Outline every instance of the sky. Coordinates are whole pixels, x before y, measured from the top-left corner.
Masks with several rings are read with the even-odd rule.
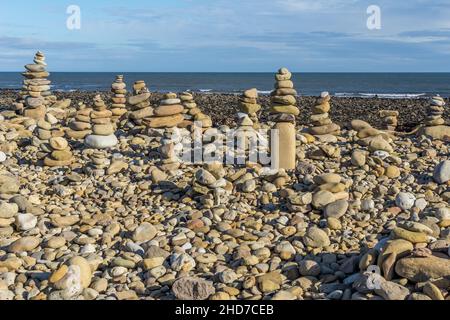
[[[296,72],[450,72],[450,0],[255,0],[71,0],[48,0],[32,1],[4,1],[0,13],[0,71],[21,71],[24,65],[32,62],[34,53],[39,49],[46,54],[49,71],[92,72],[273,72],[283,65]],[[380,29],[367,28],[367,20],[373,15],[366,12],[370,4],[380,7]],[[67,29],[67,20],[74,17],[66,11],[71,4],[80,7],[80,29]]]

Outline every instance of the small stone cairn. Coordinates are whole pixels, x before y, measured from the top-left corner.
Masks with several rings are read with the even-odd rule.
[[[71,165],[73,161],[73,154],[71,150],[67,140],[62,137],[52,137],[49,141],[48,148],[50,152],[44,159],[44,165],[50,167],[62,167]]]
[[[431,99],[429,109],[428,107],[427,117],[425,121],[425,126],[419,131],[419,135],[425,135],[438,140],[450,140],[450,126],[446,125],[446,121],[443,117],[445,110],[445,106],[446,104],[444,99],[438,95]]]
[[[296,97],[297,93],[291,80],[292,75],[287,68],[281,68],[275,76],[276,80],[275,89],[272,93],[271,101],[272,105],[270,111],[271,115],[268,119],[276,123],[274,129],[279,130],[279,143],[278,150],[272,150],[272,153],[275,152],[274,156],[278,159],[278,167],[287,170],[291,170],[295,169],[296,159],[296,139],[295,120],[300,112],[296,104]]]
[[[118,144],[118,140],[114,133],[114,127],[112,123],[112,112],[108,110],[106,105],[99,94],[94,99],[94,110],[90,114],[90,119],[92,127],[92,134],[86,136],[85,140],[85,144],[90,147],[96,149],[104,149],[113,147]]]
[[[20,94],[24,102],[24,109],[23,116],[36,119],[41,119],[45,117],[47,104],[57,101],[50,91],[50,86],[51,82],[46,78],[50,75],[46,70],[45,56],[42,52],[38,51],[34,58],[34,64],[28,64],[25,66],[26,70],[22,75],[26,78],[23,81],[23,89]]]
[[[331,98],[328,92],[323,92],[317,102],[317,105],[313,107],[312,112],[311,120],[313,124],[313,127],[309,128],[309,133],[316,136],[325,135],[339,135],[340,131],[340,126],[333,123],[329,116],[329,112],[331,108],[330,104]]]
[[[96,177],[104,176],[106,168],[110,166],[111,162],[106,151],[104,150],[91,150],[91,153],[87,156],[89,156],[90,162],[85,166],[84,170],[87,174],[92,175]]]
[[[338,219],[346,213],[348,206],[349,193],[346,191],[347,185],[343,183],[340,175],[333,173],[326,173],[314,177],[314,182],[316,186],[316,189],[312,197],[312,206],[317,209],[323,209],[326,218],[332,217]]]
[[[240,97],[239,102],[240,112],[247,114],[250,119],[253,123],[253,129],[260,129],[259,121],[257,113],[261,110],[261,106],[257,102],[258,96],[258,92],[256,88],[254,88],[244,91],[243,95]]]
[[[184,121],[182,127],[188,127],[188,126],[193,124],[194,118],[195,115],[200,112],[200,110],[197,105],[191,92],[184,92],[180,94],[180,99],[182,104],[184,108],[183,112],[184,116]]]
[[[399,113],[398,111],[390,110],[382,110],[378,113],[383,120],[383,125],[384,125],[383,129],[389,131],[395,131],[398,125],[398,119]]]
[[[67,136],[73,139],[78,140],[84,139],[88,135],[92,134],[92,127],[91,123],[90,114],[93,110],[92,108],[86,106],[86,105],[80,101],[79,106],[74,119],[69,124],[69,128],[66,132]]]
[[[115,82],[111,85],[111,90],[113,93],[112,101],[113,103],[111,107],[112,117],[113,122],[115,123],[121,119],[127,112],[126,103],[126,96],[127,92],[126,87],[126,83],[123,81],[124,79],[123,75],[117,75]]]
[[[143,125],[143,120],[153,116],[153,109],[149,101],[151,94],[146,85],[144,81],[140,80],[135,82],[133,86],[133,95],[128,98],[128,102],[132,107],[129,117],[135,124],[139,126]]]

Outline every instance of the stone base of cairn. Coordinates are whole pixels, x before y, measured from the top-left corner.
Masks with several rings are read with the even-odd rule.
[[[66,132],[67,136],[73,139],[79,140],[84,139],[88,135],[92,134],[92,126],[90,120],[90,114],[93,110],[92,108],[88,108],[84,103],[79,103],[78,111],[76,113],[74,120],[69,123],[69,128]]]
[[[105,171],[110,165],[110,160],[108,157],[107,153],[103,150],[92,150],[92,153],[89,155],[90,161],[85,167],[84,170],[86,174],[98,177],[103,176],[105,175]]]
[[[227,203],[233,189],[233,184],[224,178],[226,176],[226,172],[223,167],[223,164],[218,162],[212,162],[210,163],[205,163],[202,169],[199,169],[195,174],[192,185],[193,195],[195,199],[199,201],[203,206],[203,208],[212,208]]]
[[[37,52],[34,58],[34,64],[29,64],[25,66],[27,72],[21,73],[25,78],[23,82],[23,89],[20,94],[24,102],[24,107],[23,116],[35,119],[41,119],[45,117],[46,111],[46,107],[50,102],[48,101],[56,101],[56,97],[52,96],[50,89],[51,82],[46,78],[50,75],[46,70],[46,65],[44,53]]]
[[[132,109],[129,114],[129,118],[133,121],[133,123],[139,126],[143,126],[143,120],[152,116],[153,116],[153,109],[150,104],[149,100],[151,96],[151,94],[148,89],[144,81],[136,81],[133,86],[133,96],[128,98],[128,104],[130,104]]]
[[[247,114],[250,119],[253,123],[253,129],[260,129],[259,121],[257,113],[261,110],[261,106],[257,102],[258,96],[258,92],[256,88],[245,90],[239,101],[239,108],[241,112]]]
[[[234,151],[234,157],[240,159],[238,163],[242,164],[246,163],[252,159],[257,159],[258,147],[255,143],[257,143],[258,136],[257,135],[257,131],[255,130],[253,121],[250,118],[248,114],[244,113],[237,113],[237,119],[238,127],[236,131],[237,147]]]
[[[276,159],[279,168],[287,170],[291,170],[295,169],[296,161],[296,140],[295,117],[299,115],[300,112],[296,105],[296,97],[297,93],[291,80],[292,74],[285,68],[281,68],[275,76],[276,80],[275,89],[272,93],[271,101],[272,105],[270,111],[271,115],[269,120],[276,122],[274,129],[278,130],[278,147],[274,150],[272,150],[272,159]]]
[[[383,120],[383,129],[389,131],[395,131],[398,125],[398,119],[399,113],[398,111],[388,110],[382,110],[378,113]]]
[[[94,99],[94,110],[90,114],[90,119],[92,127],[92,134],[86,136],[85,141],[86,145],[95,149],[104,149],[113,147],[117,145],[118,140],[114,133],[114,127],[111,119],[112,113],[107,107],[101,97],[98,94]]]
[[[181,104],[181,100],[176,97],[178,96],[174,93],[165,94],[158,107],[153,110],[153,116],[145,119],[144,122],[149,128],[167,128],[176,127],[184,121],[183,110],[184,109]]]
[[[111,110],[112,114],[112,118],[113,122],[117,122],[127,113],[126,102],[126,96],[127,92],[126,88],[126,84],[123,80],[123,75],[117,75],[115,82],[111,85],[111,90],[113,93]]]
[[[333,123],[329,116],[329,112],[331,108],[330,103],[331,97],[328,92],[323,92],[317,102],[317,105],[313,107],[311,119],[313,127],[309,128],[308,132],[313,135],[338,135],[341,129],[339,125]]]
[[[72,164],[73,160],[73,154],[68,143],[66,139],[62,137],[57,137],[55,138],[50,138],[48,146],[50,153],[44,159],[44,165],[51,167],[59,167],[68,166]]]
[[[450,140],[450,126],[446,125],[446,121],[443,117],[445,110],[445,106],[446,104],[443,98],[439,96],[436,96],[431,99],[429,109],[428,107],[427,117],[425,122],[425,126],[419,131],[419,135],[425,135],[430,137],[434,139],[443,140]]]

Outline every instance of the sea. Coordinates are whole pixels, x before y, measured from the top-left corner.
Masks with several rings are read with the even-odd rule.
[[[450,73],[294,73],[293,78],[298,94],[306,96],[316,96],[325,90],[338,97],[393,98],[422,98],[438,94],[444,97],[450,97]],[[269,94],[273,88],[274,80],[274,73],[122,73],[129,89],[136,80],[144,80],[151,92],[178,92],[187,91],[207,93],[221,93],[236,94],[250,88],[257,88],[261,94]],[[104,91],[109,89],[117,73],[85,73],[53,72],[50,76],[53,91]],[[20,72],[0,72],[0,89],[20,89],[22,80]]]

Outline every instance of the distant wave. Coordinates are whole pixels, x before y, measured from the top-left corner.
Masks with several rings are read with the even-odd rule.
[[[199,89],[199,92],[205,93],[214,91],[211,89]]]
[[[338,97],[351,97],[370,98],[374,98],[379,97],[377,98],[392,99],[418,99],[418,98],[427,96],[427,94],[425,93],[415,94],[409,93],[403,94],[405,93],[349,93],[343,92],[345,93],[336,93],[335,96]]]
[[[267,95],[272,93],[272,90],[258,90],[258,93],[263,95]]]

